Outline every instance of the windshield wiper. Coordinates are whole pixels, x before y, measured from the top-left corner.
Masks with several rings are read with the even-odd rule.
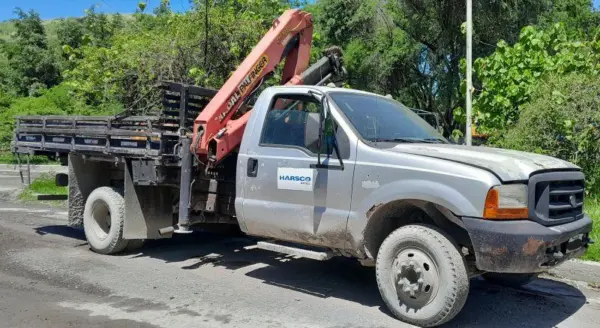
[[[422,139],[402,138],[378,138],[371,140],[374,142],[399,142],[414,143],[418,143],[422,142]]]
[[[423,139],[422,138],[423,142],[430,143],[443,144],[448,143],[443,139],[439,138],[435,137],[436,138],[427,138]]]
[[[389,142],[420,143],[445,143],[443,139],[437,138],[378,138],[371,141],[378,142]]]

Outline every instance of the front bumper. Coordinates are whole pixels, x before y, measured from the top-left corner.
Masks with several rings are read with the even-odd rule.
[[[548,227],[533,221],[526,220],[512,221],[495,221],[466,217],[462,219],[469,234],[475,254],[477,268],[483,271],[513,273],[530,273],[544,271],[563,262],[568,259],[583,255],[589,243],[589,233],[592,229],[592,221],[587,215],[576,221],[560,225]]]

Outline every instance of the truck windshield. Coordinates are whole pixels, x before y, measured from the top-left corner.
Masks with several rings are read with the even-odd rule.
[[[434,143],[447,143],[447,140],[424,120],[400,103],[393,100],[373,95],[344,92],[330,92],[330,96],[336,105],[340,108],[351,123],[362,137],[364,139],[375,142],[411,142]]]

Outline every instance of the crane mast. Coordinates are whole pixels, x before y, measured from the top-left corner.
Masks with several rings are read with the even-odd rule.
[[[245,127],[249,118],[250,110],[235,119],[234,115],[240,108],[282,61],[285,61],[282,76],[280,83],[293,85],[306,84],[317,84],[333,76],[340,76],[343,72],[340,60],[341,54],[336,48],[308,69],[312,39],[313,27],[313,19],[311,14],[297,9],[291,9],[286,11],[277,19],[273,23],[271,28],[216,94],[194,121],[193,140],[190,149],[196,156],[206,156],[208,166],[213,166],[234,150],[240,145]]]

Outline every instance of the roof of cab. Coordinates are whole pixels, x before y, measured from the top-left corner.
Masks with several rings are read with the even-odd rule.
[[[336,87],[320,86],[304,85],[286,85],[282,86],[274,86],[269,88],[278,89],[284,89],[295,88],[310,89],[319,91],[324,93],[337,92],[345,92],[350,93],[370,95],[384,97],[384,96],[377,94],[360,90],[346,88]]]

